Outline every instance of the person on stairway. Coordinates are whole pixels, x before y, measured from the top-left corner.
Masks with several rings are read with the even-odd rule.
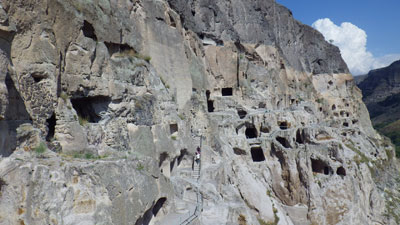
[[[197,149],[195,159],[196,163],[199,163],[200,159],[200,150],[201,152],[200,147],[197,147]]]

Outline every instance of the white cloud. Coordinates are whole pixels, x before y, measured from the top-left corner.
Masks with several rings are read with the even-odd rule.
[[[400,54],[387,55],[379,58],[374,57],[372,53],[368,51],[366,47],[367,43],[367,35],[365,31],[349,22],[345,22],[338,26],[332,22],[328,17],[324,19],[320,19],[313,23],[312,26],[313,27],[323,34],[326,40],[339,47],[344,60],[347,64],[351,73],[354,75],[366,74],[370,70],[386,66],[396,60],[400,59]]]

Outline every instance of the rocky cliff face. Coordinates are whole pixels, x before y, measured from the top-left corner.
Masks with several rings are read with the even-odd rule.
[[[396,155],[400,156],[400,103],[400,61],[396,61],[387,67],[371,71],[357,84],[362,91],[363,95],[363,99],[370,113],[371,119],[375,128],[390,138],[396,145]]]
[[[398,206],[396,189],[386,189],[388,183],[395,187],[395,177],[390,176],[390,169],[395,170],[392,146],[386,142],[372,129],[366,108],[361,100],[361,94],[335,46],[325,42],[321,34],[293,19],[290,11],[271,0],[265,1],[181,1],[177,0],[91,1],[74,0],[30,1],[2,1],[0,11],[0,102],[1,151],[0,172],[0,224],[179,224],[187,219],[197,224],[396,224]],[[201,165],[193,161],[195,149],[201,144]]]

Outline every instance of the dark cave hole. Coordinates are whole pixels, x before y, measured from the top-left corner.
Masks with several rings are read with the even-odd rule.
[[[245,110],[241,109],[237,109],[237,112],[240,119],[242,119],[246,117],[247,113]]]
[[[344,122],[343,125],[345,127],[349,127],[349,123],[348,122]]]
[[[300,144],[304,144],[305,142],[305,134],[304,130],[298,129],[296,133],[296,142]]]
[[[245,150],[235,147],[234,146],[233,150],[236,155],[247,155]]]
[[[45,78],[46,78],[46,76],[40,73],[35,72],[31,74],[32,77],[35,82],[35,83],[39,83],[41,81]]]
[[[10,74],[6,72],[5,77],[5,84],[7,89],[8,97],[8,106],[0,105],[0,108],[6,107],[5,115],[0,125],[0,130],[2,134],[0,137],[0,156],[7,157],[11,155],[17,146],[17,134],[16,130],[21,124],[28,123],[32,124],[32,120],[29,114],[26,109],[25,104],[21,96],[17,90],[13,81]]]
[[[276,140],[284,147],[287,148],[291,148],[289,141],[287,139],[283,137],[278,136],[277,138],[276,136]]]
[[[261,147],[252,147],[251,150],[251,155],[254,163],[255,162],[260,162],[265,161],[265,157],[263,151]]]
[[[214,101],[210,100],[210,92],[208,89],[206,92],[207,104],[208,112],[214,112]]]
[[[233,94],[233,89],[231,88],[222,88],[221,92],[222,94],[222,96],[232,96]]]
[[[247,139],[250,139],[257,138],[258,134],[257,129],[253,126],[255,125],[250,124],[246,125],[246,127],[245,134]]]
[[[338,176],[339,175],[342,176],[346,176],[346,171],[343,167],[339,167],[336,172]]]
[[[336,105],[334,103],[332,106],[332,110],[336,110]]]
[[[106,46],[110,56],[114,55],[113,54],[118,52],[121,53],[125,52],[130,54],[135,53],[135,50],[130,46],[126,44],[119,44],[108,42],[104,42],[104,43]]]
[[[169,156],[167,152],[162,152],[159,157],[159,167],[161,167],[161,166],[166,159],[170,157]]]
[[[278,121],[278,126],[279,126],[281,130],[285,130],[289,128],[288,122],[286,121]]]
[[[152,210],[153,215],[156,216],[157,216],[157,214],[159,211],[163,206],[167,199],[168,198],[163,197],[159,199],[158,199]]]
[[[170,134],[172,134],[178,131],[178,124],[170,124]]]
[[[93,26],[87,21],[85,19],[83,25],[82,30],[85,37],[90,38],[96,41],[97,41],[97,38],[95,34],[95,30]]]
[[[101,119],[101,115],[99,115],[103,112],[106,112],[111,101],[111,98],[106,96],[96,96],[94,97],[89,97],[77,98],[71,99],[71,104],[72,102],[73,107],[81,118],[88,120],[88,122],[92,123],[96,123],[100,121]]]
[[[319,159],[311,159],[312,167],[312,171],[316,173],[320,173],[322,174],[329,175],[330,173],[330,168],[327,163]]]
[[[48,119],[46,121],[48,129],[48,132],[46,137],[46,141],[51,141],[54,136],[55,132],[56,121],[56,117],[54,113],[53,113],[51,117]]]
[[[266,126],[261,126],[260,128],[260,132],[263,133],[269,133],[270,131],[270,129]]]
[[[179,166],[185,155],[189,154],[188,153],[187,149],[181,149],[180,151],[180,155],[178,156],[177,161],[178,166]]]

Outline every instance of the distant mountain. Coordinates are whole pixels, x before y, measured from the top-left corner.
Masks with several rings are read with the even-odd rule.
[[[400,59],[387,67],[370,71],[366,76],[356,77],[355,79],[358,86],[362,91],[364,100],[370,113],[371,119],[375,128],[386,136],[390,137],[397,147],[397,154],[400,154]]]

